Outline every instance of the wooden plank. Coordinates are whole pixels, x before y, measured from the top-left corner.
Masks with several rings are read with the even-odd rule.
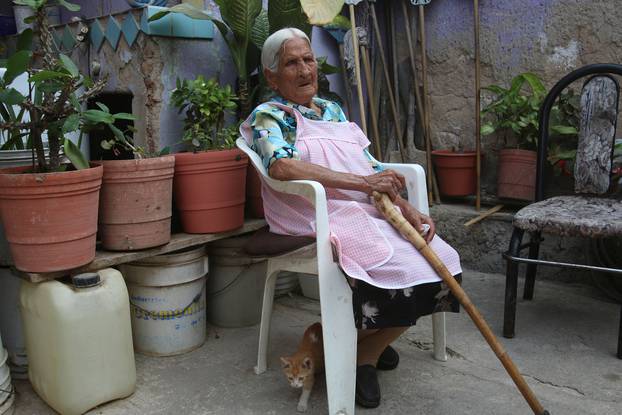
[[[475,217],[475,218],[471,219],[464,224],[465,227],[468,227],[476,223],[497,212],[501,210],[504,206],[505,205],[499,204]]]
[[[79,273],[96,271],[102,269],[167,253],[190,247],[199,245],[247,233],[252,232],[265,226],[266,222],[262,219],[248,219],[242,227],[232,231],[213,234],[189,234],[183,233],[173,234],[169,243],[165,245],[153,248],[138,251],[122,252],[118,252],[99,250],[96,253],[95,259],[90,263],[84,266],[70,270],[47,273],[30,273],[14,270],[14,272],[17,276],[33,283],[37,283],[70,275],[74,275]]]

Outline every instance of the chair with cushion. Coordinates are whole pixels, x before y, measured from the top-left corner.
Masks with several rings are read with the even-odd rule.
[[[304,196],[316,207],[316,238],[286,236],[273,234],[265,229],[258,231],[252,238],[246,249],[250,255],[267,256],[267,271],[260,328],[258,356],[255,372],[259,374],[266,372],[270,325],[276,278],[280,271],[288,271],[318,275],[320,296],[329,414],[354,414],[357,334],[354,324],[351,290],[334,256],[330,240],[326,196],[323,186],[318,182],[306,180],[280,181],[270,178],[258,155],[250,148],[243,138],[239,138],[235,144],[248,155],[254,167],[259,173],[264,184],[277,191]],[[393,169],[406,176],[408,199],[420,212],[428,213],[425,175],[421,166],[402,164],[383,164],[388,168]],[[434,357],[439,360],[446,361],[444,313],[435,313],[433,319]]]
[[[517,212],[513,221],[513,232],[508,251],[504,255],[507,261],[503,335],[509,338],[514,337],[517,302],[518,269],[519,263],[527,263],[523,298],[528,301],[533,298],[537,264],[608,272],[622,279],[622,269],[540,260],[538,256],[542,233],[597,239],[622,237],[622,202],[609,193],[618,106],[619,87],[617,81],[608,74],[622,75],[622,64],[595,64],[582,67],[563,77],[550,91],[543,102],[539,116],[539,132],[535,202]],[[556,99],[565,88],[573,82],[587,76],[591,76],[584,84],[581,94],[581,120],[574,173],[575,179],[575,195],[544,198],[544,168],[546,163],[550,113]],[[622,313],[621,309],[617,356],[622,359]],[[528,243],[522,244],[522,238],[526,231],[530,236]],[[527,257],[521,257],[521,251],[529,247]]]

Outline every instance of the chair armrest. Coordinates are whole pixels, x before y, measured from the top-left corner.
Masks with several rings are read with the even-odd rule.
[[[323,242],[325,244],[329,244],[329,230],[327,204],[325,188],[319,182],[310,180],[300,180],[282,181],[274,179],[269,176],[258,155],[255,151],[251,149],[243,138],[236,139],[236,146],[248,155],[253,166],[261,176],[263,181],[273,190],[284,193],[302,196],[311,202],[315,206],[316,224],[316,239]]]
[[[425,172],[422,166],[417,164],[387,163],[382,163],[382,166],[388,169],[394,170],[404,176],[405,178],[408,195],[408,200],[417,210],[426,215],[429,215],[429,208]]]

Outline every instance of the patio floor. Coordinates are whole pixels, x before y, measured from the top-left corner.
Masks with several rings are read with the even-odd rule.
[[[618,415],[622,413],[622,360],[615,358],[620,309],[618,305],[607,300],[596,290],[586,286],[537,281],[535,301],[519,301],[517,319],[517,338],[509,340],[501,337],[504,283],[504,276],[466,270],[463,286],[502,342],[545,408],[553,415]],[[305,327],[319,319],[319,303],[299,296],[286,296],[276,300],[268,372],[257,377],[252,370],[256,355],[257,327],[230,329],[208,327],[208,341],[200,349],[177,357],[157,358],[136,355],[138,382],[136,392],[129,398],[113,402],[92,410],[89,414],[240,414],[295,414],[299,391],[290,388],[280,372],[279,357],[294,350]],[[397,370],[379,373],[383,400],[379,408],[371,410],[357,408],[357,413],[375,414],[468,415],[528,414],[532,413],[506,373],[465,312],[447,318],[449,357],[447,362],[434,361],[431,350],[431,320],[427,317],[394,344],[402,357]],[[52,410],[40,400],[26,381],[17,381],[17,402],[15,414],[54,414]],[[321,379],[312,394],[308,414],[327,414],[325,382]]]

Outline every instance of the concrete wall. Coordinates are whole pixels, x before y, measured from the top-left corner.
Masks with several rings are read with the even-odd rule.
[[[480,0],[480,28],[482,87],[494,83],[507,84],[512,77],[522,72],[531,71],[542,76],[547,87],[551,87],[557,80],[570,71],[586,64],[607,62],[622,63],[622,8],[617,0]],[[430,90],[432,105],[433,148],[446,148],[452,146],[465,149],[474,148],[475,135],[473,1],[434,0],[425,8]],[[487,154],[484,167],[484,186],[494,192],[496,173],[495,139],[491,136],[483,137],[483,145]]]

